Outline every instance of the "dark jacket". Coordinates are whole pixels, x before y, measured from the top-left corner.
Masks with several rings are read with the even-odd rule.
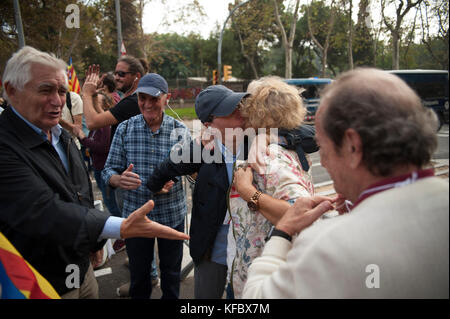
[[[67,173],[54,147],[40,136],[9,108],[0,115],[0,229],[27,261],[50,282],[59,294],[63,294],[70,290],[66,286],[66,278],[75,272],[66,271],[66,267],[71,264],[79,265],[81,286],[89,264],[89,252],[99,250],[105,241],[98,242],[98,238],[110,214],[94,209],[92,189],[89,176],[81,155],[69,134],[64,129],[60,137],[66,150],[69,166],[69,173]]]
[[[204,158],[197,155],[205,151],[203,146],[193,141],[189,144],[189,149],[179,150],[180,153],[189,154],[189,156],[183,157],[184,160],[176,163],[169,157],[155,169],[147,184],[147,185],[152,192],[158,192],[168,180],[177,180],[176,176],[190,175],[198,171],[193,194],[193,205],[191,218],[190,237],[190,254],[194,262],[198,264],[201,260],[205,258],[209,259],[214,242],[219,228],[223,223],[227,209],[229,184],[226,165],[223,161],[223,157],[218,151],[219,156],[214,156],[217,160],[210,163],[205,163]],[[248,146],[245,142],[242,159],[247,159]],[[214,151],[209,153],[212,155]]]

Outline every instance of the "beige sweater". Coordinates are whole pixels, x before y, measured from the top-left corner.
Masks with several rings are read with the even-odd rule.
[[[291,243],[280,237],[274,237],[266,245],[262,256],[254,260],[249,269],[249,274],[242,298],[449,298],[449,183],[436,177],[422,179],[410,185],[388,190],[374,195],[361,202],[351,213],[317,223],[305,230]]]

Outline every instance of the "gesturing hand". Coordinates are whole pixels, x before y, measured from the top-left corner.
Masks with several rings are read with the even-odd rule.
[[[334,201],[328,197],[320,196],[316,196],[312,197],[300,197],[286,212],[277,224],[276,228],[283,231],[292,236],[299,233],[304,229],[308,227],[322,215],[328,211],[333,209],[332,201]]]
[[[142,182],[138,174],[132,172],[134,165],[130,164],[128,168],[120,175],[119,183],[119,187],[123,189],[130,190],[134,190],[138,188],[141,184]]]
[[[122,239],[137,237],[153,238],[155,237],[176,240],[188,240],[190,237],[186,234],[169,227],[150,220],[146,215],[148,213],[154,208],[154,202],[150,199],[149,201],[131,214],[122,223],[120,229],[120,234]]]
[[[172,188],[174,184],[174,181],[170,180],[171,181],[166,182],[162,189],[158,192],[155,194],[167,194]]]
[[[82,94],[87,96],[91,96],[95,94],[100,79],[99,78],[100,69],[99,65],[90,65],[86,71],[86,78],[84,84],[82,88]]]

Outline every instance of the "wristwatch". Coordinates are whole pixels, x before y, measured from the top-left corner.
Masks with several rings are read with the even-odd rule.
[[[271,237],[276,236],[284,238],[291,242],[292,240],[292,236],[291,236],[285,232],[281,230],[275,228],[275,226],[273,226],[270,231],[268,235],[265,239],[266,243],[269,239],[270,240]]]
[[[255,193],[250,199],[247,203],[248,207],[251,211],[256,211],[259,209],[259,205],[258,200],[262,193],[260,191],[256,191]]]

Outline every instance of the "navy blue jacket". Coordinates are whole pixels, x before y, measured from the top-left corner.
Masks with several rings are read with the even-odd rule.
[[[180,155],[183,151],[190,156],[183,157],[184,160],[176,163],[169,157],[156,168],[147,185],[152,192],[158,192],[168,180],[177,180],[176,176],[190,175],[194,173],[198,173],[193,194],[193,205],[191,218],[190,237],[190,253],[193,260],[197,264],[204,258],[209,259],[214,242],[219,228],[223,223],[227,209],[227,196],[230,185],[229,184],[226,165],[221,154],[216,152],[215,161],[207,164],[201,156],[200,163],[195,163],[194,153],[198,155],[205,151],[203,145],[198,145],[194,140],[189,145],[188,151],[180,149],[179,152]],[[247,159],[247,142],[245,142],[242,159]],[[209,151],[210,155],[213,156],[214,151]]]

